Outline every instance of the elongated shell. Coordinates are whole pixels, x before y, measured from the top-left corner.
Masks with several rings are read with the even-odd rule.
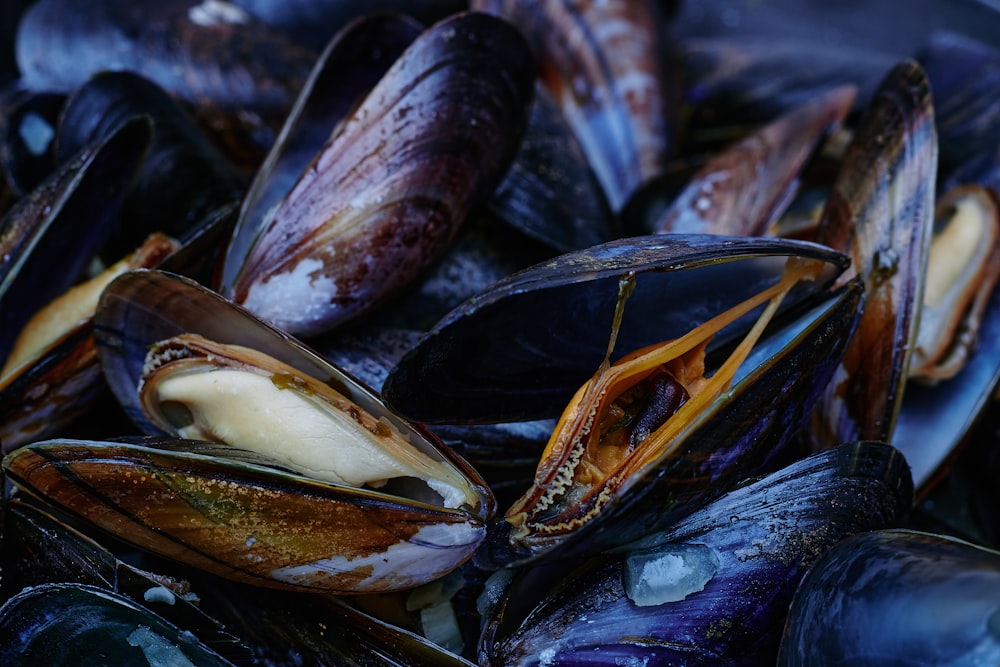
[[[261,564],[255,578],[320,560],[357,559],[358,573],[349,565],[316,565],[344,573],[332,577],[310,570],[277,583],[357,592],[411,586],[439,575],[468,558],[484,535],[483,521],[493,512],[493,498],[476,471],[425,431],[390,414],[370,391],[283,333],[264,324],[241,308],[190,280],[155,271],[132,272],[115,280],[105,291],[95,319],[95,337],[101,350],[105,376],[127,412],[147,433],[164,433],[143,411],[137,390],[150,345],[183,334],[197,334],[220,344],[245,346],[279,360],[299,373],[331,386],[352,403],[406,437],[412,446],[462,479],[468,499],[461,508],[450,509],[386,492],[319,482],[300,474],[281,476],[281,498],[247,510],[247,516],[258,516],[262,529],[269,525],[268,512],[306,511],[312,502],[323,519],[313,519],[307,532],[343,531],[335,541],[329,535],[315,543],[324,553],[307,550],[303,553],[280,554],[294,560]],[[207,462],[202,479],[228,475],[231,467],[240,479],[231,492],[250,503],[254,499],[240,496],[242,486],[253,487],[258,470],[248,472],[217,450],[222,459]],[[222,538],[236,563],[253,535],[245,531],[222,532]],[[381,570],[366,579],[364,572],[368,565],[376,566],[368,555],[389,549],[386,567],[399,571],[397,577]],[[203,559],[198,548],[156,546],[199,562]],[[414,548],[423,562],[409,572]],[[123,466],[131,465],[131,449],[122,452]],[[416,526],[427,526],[421,537],[406,542],[417,531]],[[173,522],[170,514],[156,514],[155,521]],[[169,460],[156,464],[169,472],[174,464]],[[282,386],[294,387],[301,383],[288,377]],[[119,479],[120,471],[107,473],[110,479]],[[411,527],[394,529],[394,520]],[[80,458],[89,459],[96,455],[84,452]],[[153,465],[142,458],[136,465]],[[370,540],[383,542],[377,549]],[[283,540],[277,530],[273,539]]]
[[[415,420],[431,423],[499,422],[558,417],[577,389],[597,370],[607,350],[621,279],[633,274],[637,283],[626,307],[612,360],[631,350],[685,334],[700,323],[776,283],[789,256],[819,259],[827,267],[815,281],[802,283],[786,298],[785,305],[797,303],[822,290],[844,266],[845,257],[813,244],[783,240],[689,235],[657,235],[622,239],[570,253],[542,262],[500,281],[452,310],[391,371],[382,390],[385,401],[397,412]],[[753,317],[737,319],[732,330],[717,335],[715,345],[732,339]]]
[[[483,522],[465,511],[450,510],[373,491],[319,482],[273,468],[239,461],[215,446],[199,454],[194,443],[178,443],[179,451],[133,445],[84,441],[54,440],[26,445],[5,458],[5,474],[21,488],[143,549],[234,580],[268,586],[353,594],[409,588],[442,576],[467,560],[484,535]]]
[[[802,581],[792,603],[777,665],[874,665],[898,664],[911,666],[996,664],[1000,659],[1000,639],[996,625],[1000,616],[1000,554],[957,539],[912,531],[890,530],[857,535],[844,541],[824,555]]]
[[[912,501],[912,486],[904,459],[895,449],[880,443],[853,443],[804,459],[726,494],[666,530],[622,553],[581,564],[565,575],[565,564],[514,575],[513,581],[502,590],[497,606],[488,613],[480,647],[481,665],[589,664],[586,656],[600,655],[605,664],[692,665],[759,665],[774,662],[788,606],[799,580],[824,552],[845,536],[894,524],[906,514]],[[812,628],[822,633],[827,624],[817,617]]]
[[[856,95],[854,86],[842,86],[794,108],[754,133],[709,159],[658,220],[653,231],[657,233],[709,233],[739,236],[759,236],[782,214],[797,190],[801,171],[820,143],[840,125],[850,110]]]
[[[237,224],[228,245],[219,292],[229,293],[243,262],[262,226],[287,196],[300,177],[352,110],[421,32],[419,24],[403,16],[378,14],[352,23],[337,34],[324,49],[299,95],[266,159],[258,171],[243,203]]]
[[[254,244],[243,257],[230,254],[226,262],[235,262],[239,273],[224,293],[273,324],[296,334],[317,334],[369,309],[411,281],[441,253],[472,209],[488,199],[513,159],[526,125],[532,82],[530,50],[518,32],[506,22],[485,14],[465,13],[436,24],[413,43],[371,91],[339,132],[335,133],[276,210],[260,222]]]
[[[0,610],[0,658],[6,666],[79,663],[83,655],[99,657],[109,664],[163,664],[165,660],[177,665],[194,664],[210,667],[224,667],[232,664],[184,632],[148,610],[117,594],[90,586],[77,584],[45,584],[25,591],[7,601]]]
[[[857,438],[890,441],[903,397],[908,365],[915,344],[932,229],[937,146],[930,90],[925,75],[916,63],[901,63],[889,73],[862,119],[825,209],[818,240],[851,255],[855,271],[865,280],[866,301],[859,328],[814,421],[814,437],[823,447]]]
[[[602,186],[612,213],[619,214],[643,185],[661,175],[671,150],[671,110],[668,78],[662,65],[664,30],[655,6],[649,0],[575,3],[564,0],[543,3],[514,0],[476,0],[471,8],[492,12],[511,21],[528,37],[538,61],[538,77],[559,104],[582,146],[592,168]]]

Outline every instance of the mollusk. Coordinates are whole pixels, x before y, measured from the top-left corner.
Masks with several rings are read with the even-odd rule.
[[[443,575],[469,558],[485,534],[484,522],[493,510],[493,497],[475,471],[426,432],[393,416],[367,389],[279,331],[270,328],[239,307],[193,282],[162,272],[142,271],[123,274],[105,289],[95,317],[95,334],[107,380],[128,413],[147,433],[177,437],[183,433],[220,440],[256,417],[265,429],[277,424],[283,409],[253,403],[253,391],[264,386],[266,401],[292,401],[293,423],[302,424],[305,415],[337,413],[340,425],[331,427],[353,441],[378,444],[386,468],[367,477],[353,470],[323,482],[311,474],[319,465],[297,453],[281,454],[290,434],[281,431],[261,444],[263,454],[212,444],[206,453],[186,452],[183,444],[127,445],[112,443],[51,441],[33,444],[11,455],[6,464],[12,481],[134,544],[226,577],[268,585],[358,593],[411,587]],[[255,388],[204,401],[173,395],[158,403],[153,397],[175,380],[203,388],[221,378],[234,378]],[[396,439],[407,443],[401,455],[385,444]],[[266,355],[271,368],[246,370]],[[377,485],[383,488],[350,487],[342,482]],[[383,479],[404,475],[383,486]],[[400,455],[413,464],[397,464]]]
[[[506,22],[489,15],[473,12],[456,15],[429,28],[408,47],[322,148],[282,202],[248,228],[249,248],[241,237],[227,255],[226,279],[221,291],[262,318],[296,335],[315,335],[368,310],[411,281],[442,253],[470,211],[487,200],[513,159],[526,125],[532,86],[531,54],[521,35]]]

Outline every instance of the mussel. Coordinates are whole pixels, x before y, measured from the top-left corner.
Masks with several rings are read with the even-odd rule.
[[[284,334],[267,326],[244,310],[191,281],[159,272],[133,272],[121,276],[105,289],[94,322],[106,377],[128,414],[149,434],[198,437],[236,445],[232,451],[213,446],[193,452],[185,443],[145,446],[98,442],[49,441],[26,446],[5,460],[9,476],[20,486],[62,505],[64,509],[147,549],[235,579],[268,585],[348,592],[375,591],[411,587],[444,574],[468,559],[486,532],[483,523],[493,510],[493,497],[476,472],[426,432],[389,414],[369,391]],[[382,464],[379,472],[360,471],[361,450]],[[318,434],[333,448],[314,455],[304,454]],[[156,397],[179,384],[195,386],[193,392]],[[340,466],[322,482],[316,469],[331,466]],[[212,390],[211,385],[232,381],[243,387]],[[195,395],[206,388],[211,399]]]
[[[840,539],[855,533],[896,524],[909,510],[913,491],[905,461],[897,450],[880,443],[851,443],[799,461],[765,477],[751,480],[661,532],[635,544],[622,546],[614,555],[573,564],[567,573],[565,564],[518,571],[487,586],[497,587],[486,595],[484,630],[480,646],[481,665],[629,664],[654,665],[757,665],[773,663],[790,601],[798,583],[811,565]],[[818,620],[811,627],[819,630],[824,625]]]
[[[531,51],[516,29],[498,18],[474,12],[456,15],[425,30],[399,57],[369,92],[347,77],[351,67],[365,66],[360,77],[362,84],[371,77],[368,51],[353,55],[360,37],[350,30],[373,34],[372,23],[393,39],[385,48],[399,49],[399,40],[408,38],[388,21],[354,24],[332,42],[318,69],[350,58],[346,75],[350,94],[366,93],[343,123],[330,128],[331,121],[301,109],[289,119],[289,124],[322,122],[330,136],[273,206],[248,200],[248,219],[242,220],[228,251],[220,291],[266,320],[296,335],[316,335],[371,309],[410,282],[439,256],[473,209],[486,201],[512,161],[527,121],[532,86]],[[277,157],[268,158],[274,170],[260,173],[255,190],[275,190],[266,178],[288,181],[277,167],[291,168]],[[331,106],[325,90],[305,89],[303,104]],[[287,127],[283,136],[293,140],[304,132],[296,127]],[[278,142],[275,152],[292,146]],[[314,71],[313,83],[325,76]]]
[[[578,551],[592,553],[670,523],[776,455],[807,411],[818,388],[827,382],[853,326],[860,293],[857,285],[833,295],[824,292],[841,260],[817,246],[799,242],[700,236],[665,235],[625,239],[556,258],[509,277],[451,312],[390,372],[382,391],[388,403],[403,414],[418,420],[447,423],[552,416],[539,410],[566,407],[539,462],[532,486],[493,529],[487,545],[476,554],[479,564],[496,566]],[[815,309],[799,315],[798,324],[748,356],[784,299],[786,309],[812,295]],[[591,322],[584,330],[558,333],[568,320]],[[714,366],[704,360],[721,346],[728,351]],[[663,310],[673,294],[684,294],[683,305]],[[710,284],[719,279],[732,288],[719,291]],[[485,355],[468,347],[471,339],[487,350]],[[777,399],[763,387],[783,386]],[[625,300],[619,293],[622,282],[632,294]],[[716,371],[709,381],[704,376],[708,367]]]
[[[1000,660],[1000,639],[997,628],[1000,611],[1000,553],[952,538],[906,530],[886,530],[859,534],[843,541],[820,558],[802,581],[792,601],[786,630],[782,639],[778,665],[908,665],[991,665]]]

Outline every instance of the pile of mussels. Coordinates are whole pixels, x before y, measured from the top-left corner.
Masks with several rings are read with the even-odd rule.
[[[389,2],[223,0],[18,0],[0,9],[0,209],[0,429],[4,478],[0,659],[2,664],[217,665],[998,665],[1000,655],[1000,529],[991,482],[998,468],[991,408],[1000,370],[1000,112],[1000,50],[963,32],[929,29],[912,48],[877,39],[849,48],[823,42],[839,8],[819,8],[804,31],[743,33],[739,25],[779,16],[767,3],[531,0]],[[1000,14],[970,1],[966,24],[1000,25]],[[721,16],[723,34],[691,36],[688,25]]]

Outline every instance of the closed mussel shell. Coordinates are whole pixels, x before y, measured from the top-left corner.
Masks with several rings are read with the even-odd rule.
[[[760,665],[774,662],[788,607],[799,580],[822,554],[845,536],[895,524],[908,512],[912,499],[912,484],[904,458],[893,448],[880,443],[861,442],[845,445],[793,463],[770,475],[742,485],[674,525],[615,556],[588,561],[567,574],[544,568],[516,573],[498,596],[499,602],[487,616],[480,647],[481,665],[617,664],[668,665]],[[809,628],[824,634],[830,630],[829,620],[814,618]],[[808,660],[796,664],[818,664]]]
[[[326,143],[348,115],[385,73],[392,64],[423,30],[418,23],[402,15],[376,14],[353,22],[337,33],[320,55],[266,159],[258,171],[243,203],[237,226],[228,245],[219,292],[229,292],[246,256],[262,226],[286,197]]]
[[[31,89],[70,92],[101,71],[134,70],[187,102],[232,111],[240,110],[267,116],[286,114],[310,69],[316,54],[252,17],[236,5],[222,2],[161,1],[150,7],[140,7],[126,0],[103,0],[83,6],[62,0],[41,0],[26,8],[17,30],[16,55],[24,86]]]
[[[507,18],[525,34],[535,52],[539,82],[549,90],[574,132],[615,216],[621,213],[641,188],[661,176],[672,151],[674,111],[669,71],[664,64],[665,25],[655,3],[645,0],[633,2],[578,3],[559,0],[541,3],[512,0],[478,0],[470,6]]]
[[[912,531],[887,530],[858,535],[845,540],[820,558],[800,584],[790,608],[788,620],[777,665],[877,665],[881,666],[994,665],[1000,661],[1000,553],[952,538]]]
[[[857,331],[845,356],[843,368],[838,370],[839,382],[832,383],[814,420],[814,438],[822,447],[861,438],[895,443],[892,435],[903,398],[910,358],[915,347],[933,226],[934,192],[938,150],[930,88],[924,71],[915,62],[902,62],[888,72],[859,122],[823,214],[817,240],[853,256],[852,269],[865,280],[866,301]],[[897,444],[905,452],[906,442]]]
[[[457,15],[432,26],[410,45],[321,150],[287,196],[258,225],[253,244],[244,255],[230,252],[226,263],[236,263],[236,276],[222,292],[276,326],[298,335],[316,335],[370,309],[411,282],[441,254],[472,210],[487,200],[514,158],[526,125],[532,89],[532,59],[528,45],[512,25],[486,14],[471,12]]]
[[[7,601],[0,609],[0,658],[4,665],[16,666],[85,664],[89,657],[106,660],[103,664],[128,665],[170,664],[221,667],[232,664],[185,632],[148,610],[113,592],[82,584],[46,584],[26,590]]]

